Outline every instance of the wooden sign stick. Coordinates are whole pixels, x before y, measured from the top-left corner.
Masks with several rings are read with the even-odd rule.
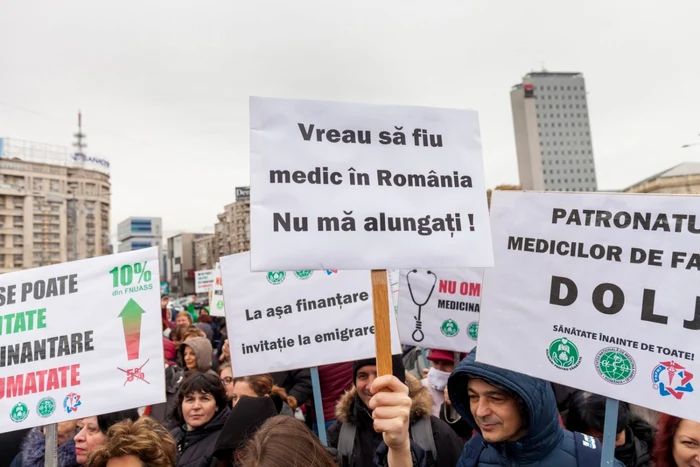
[[[371,276],[372,286],[375,336],[376,350],[377,372],[377,376],[389,375],[393,373],[392,368],[391,338],[390,325],[390,310],[388,298],[388,291],[387,270],[371,270]]]

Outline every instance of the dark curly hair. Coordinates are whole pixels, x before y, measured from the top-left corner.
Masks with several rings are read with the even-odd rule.
[[[178,401],[177,408],[179,420],[183,419],[182,407],[183,401],[186,397],[195,393],[206,394],[210,394],[214,397],[217,406],[220,411],[224,409],[227,405],[228,401],[226,390],[220,378],[214,374],[206,373],[192,373],[185,378],[180,387],[178,394]]]
[[[125,420],[135,421],[139,419],[139,414],[136,408],[105,414],[97,415],[96,417],[100,431],[105,434],[108,432],[109,428],[116,424]]]

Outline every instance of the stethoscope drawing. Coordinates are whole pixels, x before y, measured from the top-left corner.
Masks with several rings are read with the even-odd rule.
[[[437,277],[432,271],[427,271],[427,274],[433,276],[433,284],[426,298],[422,303],[418,303],[415,298],[412,289],[410,279],[411,273],[415,273],[419,272],[415,269],[408,272],[406,280],[410,295],[413,302],[418,308],[418,315],[414,317],[416,321],[416,328],[411,336],[415,342],[422,342],[425,336],[422,330],[422,326],[421,315],[422,307],[426,305],[430,299],[434,291],[437,281]]]

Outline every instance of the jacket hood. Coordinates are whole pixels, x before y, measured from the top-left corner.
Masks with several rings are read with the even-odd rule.
[[[213,349],[209,339],[202,337],[195,337],[189,339],[181,344],[178,349],[178,362],[183,368],[187,368],[184,361],[184,354],[186,346],[191,348],[194,352],[196,356],[197,366],[198,371],[202,373],[208,372],[212,367],[212,361]]]
[[[232,408],[217,441],[214,454],[219,460],[225,463],[232,458],[235,451],[243,447],[248,440],[252,438],[262,424],[270,418],[279,414],[271,397],[241,397],[237,404]]]
[[[481,432],[470,410],[467,386],[470,378],[482,379],[485,381],[507,389],[520,397],[528,409],[527,433],[517,441],[502,443],[502,447],[513,457],[524,461],[541,459],[556,447],[564,434],[564,430],[560,425],[555,397],[550,384],[543,380],[519,373],[475,361],[476,348],[455,368],[448,381],[448,393],[454,409],[477,431]]]
[[[40,427],[38,428],[33,428],[27,435],[22,444],[21,451],[22,467],[44,467],[45,463],[45,438]],[[75,454],[75,445],[73,440],[69,439],[62,444],[58,446],[57,455],[59,467],[73,467],[78,465]]]
[[[427,388],[422,386],[421,381],[406,371],[406,379],[405,383],[409,389],[409,396],[412,400],[411,415],[411,421],[430,417],[432,406],[432,400]],[[351,423],[357,424],[355,412],[355,404],[361,404],[364,408],[364,405],[358,396],[356,387],[353,386],[350,390],[345,392],[338,403],[335,412],[337,419],[343,422],[351,421]],[[367,409],[368,414],[370,409]]]

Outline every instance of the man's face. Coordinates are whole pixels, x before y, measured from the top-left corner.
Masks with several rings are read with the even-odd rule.
[[[468,392],[470,403],[470,410],[482,433],[483,438],[488,442],[493,443],[519,440],[526,432],[525,423],[521,417],[518,405],[515,399],[502,390],[480,379],[470,379],[468,383]]]
[[[359,397],[368,408],[369,406],[369,402],[372,397],[370,390],[372,383],[377,377],[377,369],[376,365],[368,365],[360,368],[357,373],[355,383]]]

